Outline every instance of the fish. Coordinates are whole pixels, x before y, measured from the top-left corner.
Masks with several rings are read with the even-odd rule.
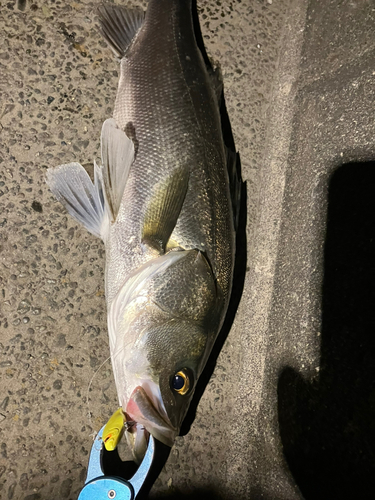
[[[172,446],[179,432],[199,379],[224,320],[231,293],[235,255],[235,241],[240,199],[240,179],[236,170],[237,153],[225,145],[220,112],[222,89],[220,70],[212,65],[203,46],[193,0],[149,0],[147,11],[111,4],[101,5],[98,10],[101,34],[120,61],[120,75],[113,115],[103,123],[101,135],[101,164],[94,163],[94,181],[78,162],[48,168],[45,180],[53,194],[65,207],[71,216],[104,242],[106,255],[105,286],[110,353],[118,398],[126,426],[126,437],[138,462],[145,452],[149,433],[168,446]]]

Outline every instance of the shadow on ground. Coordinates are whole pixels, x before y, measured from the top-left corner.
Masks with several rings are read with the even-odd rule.
[[[309,383],[291,368],[286,368],[280,376],[278,390],[280,432],[285,456],[291,471],[305,499],[369,498],[375,490],[375,162],[344,165],[335,172],[330,181],[327,229],[324,258],[324,276],[322,301],[321,362],[319,380]]]

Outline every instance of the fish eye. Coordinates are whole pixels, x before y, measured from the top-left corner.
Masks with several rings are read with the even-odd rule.
[[[184,395],[189,391],[190,387],[190,378],[186,370],[179,370],[173,377],[172,382],[171,384],[174,391],[181,395]]]

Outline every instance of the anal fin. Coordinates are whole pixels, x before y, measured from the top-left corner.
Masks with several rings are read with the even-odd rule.
[[[95,164],[94,169],[95,180],[93,184],[88,174],[81,164],[74,162],[68,164],[64,164],[47,170],[46,181],[55,197],[62,203],[73,218],[83,225],[89,232],[103,239],[105,238],[106,233],[108,226],[108,220],[103,190],[102,175],[102,169]]]
[[[155,186],[148,206],[145,215],[142,234],[142,243],[146,244],[160,253],[164,253],[170,237],[176,225],[187,192],[189,180],[189,168],[182,167],[177,169],[166,179],[160,182]]]

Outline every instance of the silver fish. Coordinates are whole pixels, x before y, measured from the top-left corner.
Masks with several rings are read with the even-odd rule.
[[[119,401],[128,420],[133,423],[128,434],[135,456],[141,456],[149,433],[167,445],[172,446],[188,408],[197,383],[225,317],[231,290],[235,250],[235,212],[238,207],[238,180],[229,182],[228,163],[235,161],[235,155],[228,153],[223,141],[216,76],[197,44],[197,33],[193,19],[192,0],[150,0],[146,14],[141,10],[112,5],[100,6],[99,13],[102,34],[121,61],[120,79],[113,117],[104,122],[101,137],[102,166],[95,165],[94,184],[79,162],[48,169],[46,181],[57,199],[63,203],[70,214],[92,233],[103,239],[106,251],[106,294],[111,358]]]

